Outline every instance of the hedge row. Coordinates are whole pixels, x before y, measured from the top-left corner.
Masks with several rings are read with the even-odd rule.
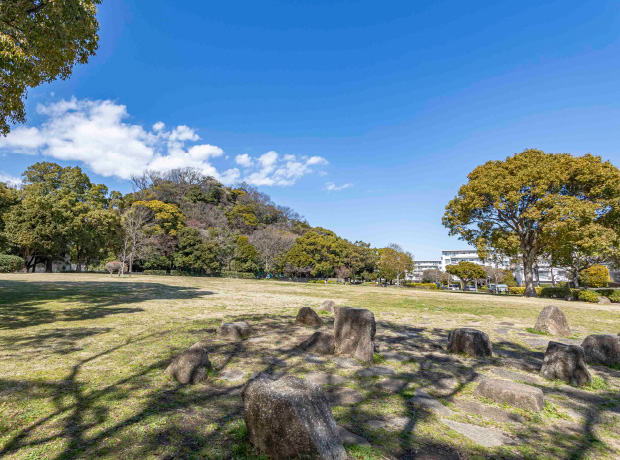
[[[22,258],[17,256],[0,254],[0,273],[11,273],[20,271],[24,268],[25,264]]]
[[[405,286],[420,289],[435,290],[439,289],[435,283],[421,283],[409,282],[405,282]]]

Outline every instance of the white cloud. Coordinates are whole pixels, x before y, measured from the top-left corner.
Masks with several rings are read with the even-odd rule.
[[[11,175],[3,171],[0,171],[0,182],[6,183],[7,184],[11,186],[16,186],[21,185],[22,181],[20,178]]]
[[[241,166],[246,167],[250,167],[253,163],[253,161],[251,157],[246,153],[244,154],[236,155],[235,160],[236,163]]]
[[[242,180],[254,185],[273,185],[286,186],[294,184],[302,176],[315,172],[315,167],[328,164],[327,160],[321,156],[300,157],[290,154],[281,156],[273,150],[256,157],[245,154],[234,156],[235,163],[244,168],[244,177],[236,166],[222,171],[213,165],[213,160],[219,157],[220,162],[225,161],[222,148],[206,143],[198,143],[201,139],[194,129],[184,124],[169,129],[161,120],[146,129],[141,125],[129,123],[127,107],[110,100],[80,100],[74,98],[37,106],[37,112],[46,118],[39,127],[17,126],[5,137],[0,137],[0,153],[39,154],[60,160],[82,162],[95,173],[105,176],[114,176],[127,179],[148,169],[162,171],[185,167],[195,167],[227,184]]]
[[[346,183],[341,185],[337,185],[333,182],[328,182],[324,185],[326,186],[326,190],[331,191],[338,191],[343,190],[347,188],[349,188],[353,186],[354,185],[350,183]]]

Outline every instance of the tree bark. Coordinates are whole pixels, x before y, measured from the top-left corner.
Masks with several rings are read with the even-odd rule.
[[[47,257],[46,260],[45,269],[45,273],[52,273],[53,271],[53,260],[51,257]]]
[[[524,274],[525,288],[526,286],[525,295],[527,297],[535,297],[537,296],[534,284],[533,268],[534,262],[534,257],[524,252],[522,258],[523,262]]]

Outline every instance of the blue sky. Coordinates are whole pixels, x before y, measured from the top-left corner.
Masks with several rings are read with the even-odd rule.
[[[83,167],[93,179],[123,192],[131,191],[126,176],[146,166],[163,169],[178,165],[198,165],[226,180],[251,180],[280,204],[294,208],[315,225],[325,226],[352,240],[363,239],[378,247],[397,241],[421,260],[438,258],[441,250],[467,247],[440,225],[444,208],[476,165],[533,147],[550,152],[593,153],[620,165],[620,10],[615,2],[446,2],[295,1],[177,2],[118,0],[103,0],[100,10],[100,50],[88,65],[76,67],[72,78],[30,90],[27,104],[29,121],[0,142],[2,176],[18,176],[29,164],[44,159]]]

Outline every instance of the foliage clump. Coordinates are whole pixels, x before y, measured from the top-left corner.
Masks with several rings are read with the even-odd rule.
[[[10,273],[17,272],[23,270],[24,266],[25,266],[24,261],[21,257],[16,256],[12,255],[0,254],[0,273]]]

